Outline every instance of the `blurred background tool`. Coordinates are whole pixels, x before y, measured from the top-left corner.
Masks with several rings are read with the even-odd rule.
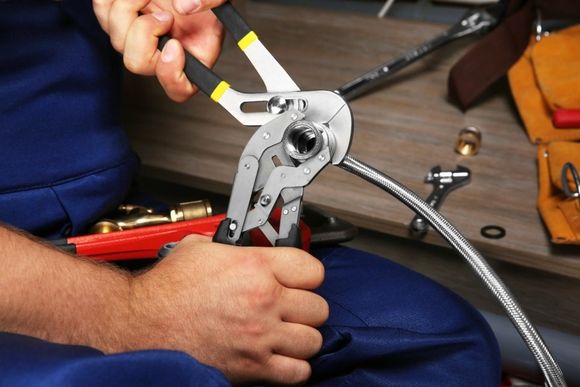
[[[426,55],[447,44],[458,39],[476,34],[483,34],[491,30],[497,25],[499,21],[504,9],[502,4],[494,4],[494,5],[481,9],[469,11],[458,21],[447,30],[428,41],[398,57],[382,64],[338,88],[336,92],[348,101],[352,100],[361,95],[379,86],[391,75],[420,59]]]
[[[429,173],[424,181],[433,185],[434,187],[432,192],[426,200],[429,205],[435,209],[439,209],[447,195],[452,191],[463,186],[467,185],[470,181],[471,174],[469,169],[459,165],[455,171],[442,171],[441,166],[435,166]],[[425,218],[420,215],[416,215],[410,223],[409,228],[412,236],[416,238],[422,238],[427,232],[429,224]]]

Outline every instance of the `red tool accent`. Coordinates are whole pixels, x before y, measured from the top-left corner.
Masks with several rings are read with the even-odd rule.
[[[568,128],[576,129],[580,129],[580,109],[557,109],[552,116],[552,120],[554,127],[564,129],[570,129]]]
[[[310,251],[311,232],[311,228],[307,226],[305,222],[301,220],[300,223],[300,230],[302,246],[302,250],[306,251]],[[271,246],[270,242],[262,233],[259,228],[250,231],[251,240],[253,246]],[[272,213],[272,217],[270,218],[270,222],[275,229],[278,230],[280,218],[280,210],[276,210]]]
[[[68,238],[67,243],[76,247],[76,254],[106,261],[152,258],[156,258],[159,250],[165,244],[179,241],[189,234],[197,234],[212,237],[224,215],[218,215],[211,217],[193,220],[140,228],[103,234],[94,234]]]
[[[200,219],[140,228],[103,234],[94,234],[67,238],[66,245],[62,244],[59,246],[74,252],[79,255],[107,261],[156,258],[161,247],[168,243],[178,242],[188,235],[195,234],[212,237],[220,223],[226,216],[223,214]],[[301,222],[300,226],[304,250],[309,251],[311,231],[305,223]],[[252,233],[251,237],[253,246],[269,246],[268,240],[260,233]],[[279,220],[279,212],[272,217]]]

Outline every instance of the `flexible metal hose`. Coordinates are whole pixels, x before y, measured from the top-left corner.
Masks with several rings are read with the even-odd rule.
[[[562,371],[554,359],[540,335],[533,326],[506,286],[481,255],[465,238],[461,233],[433,208],[419,197],[412,191],[388,176],[373,168],[347,155],[339,166],[345,170],[352,173],[377,186],[395,197],[417,213],[424,217],[466,260],[472,269],[499,301],[511,321],[534,356],[545,378],[546,385],[550,387],[565,387],[566,383]]]

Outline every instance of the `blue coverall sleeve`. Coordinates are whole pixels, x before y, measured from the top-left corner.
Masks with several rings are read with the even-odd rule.
[[[137,386],[163,387],[168,386],[196,386],[221,387],[230,385],[224,376],[216,369],[200,363],[193,358],[182,352],[159,350],[138,351],[112,355],[105,355],[94,349],[87,347],[55,344],[30,337],[0,332],[0,386],[12,387],[19,386],[65,387],[70,386],[96,387]]]

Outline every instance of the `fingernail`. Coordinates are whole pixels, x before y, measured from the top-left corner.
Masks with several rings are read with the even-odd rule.
[[[172,16],[171,13],[163,11],[161,12],[156,12],[151,15],[156,19],[161,22],[165,22],[170,20]]]
[[[177,42],[173,40],[169,40],[166,44],[162,51],[161,58],[162,61],[166,63],[172,62],[176,58],[178,51]]]
[[[177,10],[181,13],[184,14],[189,14],[194,12],[198,10],[201,6],[201,0],[177,0],[176,5]]]

